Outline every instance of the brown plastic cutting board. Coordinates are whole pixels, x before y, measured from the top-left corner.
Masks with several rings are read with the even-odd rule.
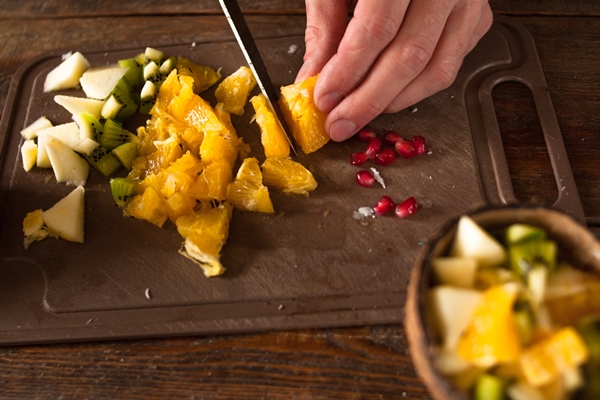
[[[423,241],[447,220],[477,206],[515,202],[490,94],[495,85],[505,80],[517,80],[529,86],[535,98],[556,176],[559,198],[556,205],[583,219],[583,214],[534,45],[524,28],[498,16],[491,30],[466,60],[454,86],[398,114],[380,116],[371,126],[380,131],[394,129],[406,137],[419,134],[427,139],[431,153],[408,160],[398,159],[392,166],[379,168],[387,186],[363,189],[353,181],[357,168],[350,165],[349,155],[365,146],[356,140],[329,144],[315,154],[300,156],[298,160],[312,169],[320,187],[307,198],[288,196],[270,191],[277,214],[272,216],[234,211],[229,239],[221,257],[228,271],[221,277],[206,279],[199,267],[177,253],[182,240],[170,222],[162,230],[145,222],[125,217],[112,201],[107,180],[94,171],[86,186],[85,245],[47,238],[23,250],[21,224],[25,215],[36,208],[47,209],[73,189],[56,183],[50,170],[23,171],[20,154],[20,130],[43,114],[56,124],[69,121],[70,115],[52,101],[55,94],[43,94],[41,88],[47,72],[60,62],[62,52],[41,55],[22,68],[11,86],[0,134],[0,226],[0,343],[6,344],[183,335],[400,322],[410,270]],[[290,84],[302,62],[303,37],[260,39],[258,45],[276,86]],[[187,57],[196,62],[222,68],[224,77],[244,64],[242,53],[230,36],[221,41],[158,47],[167,54]],[[417,214],[403,221],[391,216],[365,220],[354,219],[353,212],[362,206],[371,206],[385,193],[398,200],[414,195],[422,208]],[[103,49],[83,52],[94,66],[103,65],[140,53],[143,49]],[[258,128],[251,120],[251,105],[243,118],[233,117],[239,135],[251,144],[256,155],[261,153]]]

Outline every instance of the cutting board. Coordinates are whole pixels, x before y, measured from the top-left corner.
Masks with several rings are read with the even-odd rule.
[[[492,28],[466,60],[453,86],[399,113],[379,116],[370,126],[381,133],[392,128],[404,136],[421,135],[427,139],[429,153],[407,160],[398,158],[390,167],[377,167],[387,187],[360,188],[353,180],[358,168],[349,164],[350,153],[364,149],[364,144],[354,138],[342,143],[329,143],[316,153],[295,158],[312,170],[319,186],[309,197],[284,195],[271,189],[276,215],[234,211],[228,240],[221,257],[227,271],[223,276],[207,279],[198,266],[177,253],[182,241],[171,222],[160,229],[146,222],[124,217],[112,200],[107,179],[93,171],[85,188],[85,245],[50,238],[23,249],[22,220],[29,211],[48,208],[73,189],[56,182],[50,170],[23,171],[20,153],[20,130],[43,115],[56,124],[68,122],[71,116],[53,101],[54,93],[41,92],[46,74],[60,62],[63,52],[44,53],[23,66],[13,80],[0,131],[0,310],[0,344],[36,343],[205,334],[317,327],[327,327],[400,322],[411,267],[424,241],[447,220],[477,207],[515,202],[490,91],[502,81],[515,80],[526,84],[533,93],[557,181],[558,206],[583,220],[583,213],[534,44],[526,29],[498,15]],[[232,36],[221,39],[162,47],[151,44],[169,55],[182,56],[221,70],[224,77],[244,64],[244,58]],[[301,65],[304,47],[302,36],[263,38],[256,42],[276,86],[290,84]],[[388,216],[358,220],[353,214],[359,207],[372,206],[384,193],[399,201],[414,195],[420,206],[418,213],[405,219]],[[142,52],[144,48],[100,48],[81,50],[94,66],[106,65]],[[258,126],[251,121],[251,105],[243,117],[233,116],[234,126],[260,159],[261,150]],[[82,91],[67,91],[63,94],[82,95]]]

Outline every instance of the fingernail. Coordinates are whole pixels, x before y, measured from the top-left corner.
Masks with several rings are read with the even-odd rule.
[[[334,108],[342,101],[343,97],[339,93],[335,92],[329,92],[319,97],[316,104],[319,109],[320,110],[325,113],[328,113]]]
[[[310,65],[311,61],[308,61],[304,63],[298,72],[297,77],[296,75],[295,83],[297,83],[302,80],[304,80],[305,76],[310,68]]]
[[[345,119],[341,119],[334,122],[330,125],[329,134],[330,138],[335,141],[339,142],[347,139],[354,134],[357,128],[356,124],[349,120]]]

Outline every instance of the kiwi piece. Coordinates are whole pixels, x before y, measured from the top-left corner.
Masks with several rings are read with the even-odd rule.
[[[512,270],[520,277],[525,279],[531,269],[537,266],[541,266],[546,268],[552,272],[556,267],[557,256],[558,250],[556,242],[549,240],[528,240],[512,245],[508,246],[509,264]]]
[[[108,177],[112,175],[120,169],[122,165],[115,155],[110,152],[102,146],[98,146],[92,153],[91,155],[85,155],[85,157],[90,164],[92,166],[104,175]]]
[[[117,177],[119,178],[110,178],[110,184],[111,192],[114,200],[117,205],[123,208],[129,200],[133,197],[135,188],[138,182],[129,178]]]
[[[163,77],[167,77],[170,73],[175,67],[177,63],[177,58],[173,56],[172,56],[168,58],[159,66],[159,71]]]
[[[542,240],[546,238],[546,232],[541,228],[534,226],[526,224],[511,224],[506,230],[506,241],[509,245],[518,243],[530,240]]]
[[[131,132],[124,128],[120,122],[113,119],[107,119],[104,124],[104,130],[99,143],[105,148],[109,151],[114,149],[122,144],[131,142],[136,144],[140,144],[139,138]]]
[[[483,373],[477,380],[475,384],[473,396],[474,400],[500,400],[505,399],[505,394],[507,386],[507,382],[499,377],[487,373]]]
[[[118,61],[118,66],[128,69],[124,76],[125,80],[134,88],[139,87],[143,84],[143,60],[142,63],[138,63],[137,57],[130,57],[132,58],[122,59]]]
[[[161,51],[157,49],[149,47],[148,46],[145,50],[144,54],[145,58],[145,64],[150,64],[148,63],[153,62],[158,65],[161,65],[165,58],[165,54]]]
[[[151,81],[146,81],[141,91],[140,96],[140,113],[146,115],[150,114],[150,111],[155,103],[157,97],[158,91],[157,85]]]
[[[112,152],[121,163],[127,170],[131,170],[132,164],[133,159],[137,156],[138,147],[137,143],[129,142],[120,145],[113,149]]]
[[[107,119],[114,119],[123,120],[134,114],[137,109],[137,102],[132,97],[132,89],[127,80],[122,78],[113,90],[109,96],[101,111],[102,118]]]
[[[91,114],[86,112],[81,112],[77,117],[79,123],[80,133],[80,138],[88,138],[93,140],[99,143],[104,129],[103,125],[95,116]]]

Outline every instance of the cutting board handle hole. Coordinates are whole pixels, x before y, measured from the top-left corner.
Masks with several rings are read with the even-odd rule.
[[[531,90],[525,84],[514,81],[505,81],[496,85],[492,92],[492,96],[500,134],[515,196],[519,202],[551,205],[555,202],[558,196],[556,183],[549,153],[545,142],[544,135]],[[541,197],[540,193],[547,193]],[[535,158],[535,162],[530,161]]]

